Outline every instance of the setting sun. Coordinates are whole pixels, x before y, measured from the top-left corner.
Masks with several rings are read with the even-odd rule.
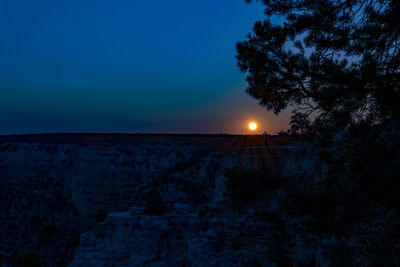
[[[248,126],[250,130],[253,131],[257,129],[257,124],[255,122],[251,122],[251,124],[250,122]]]

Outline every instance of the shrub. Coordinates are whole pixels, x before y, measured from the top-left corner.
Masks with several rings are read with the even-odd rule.
[[[50,240],[53,236],[57,234],[58,230],[57,225],[53,222],[50,221],[50,222],[45,223],[39,233],[38,237],[41,242],[44,242]]]
[[[102,209],[98,209],[94,217],[96,222],[97,223],[98,223],[102,222],[106,220],[107,216],[106,212]]]
[[[22,254],[17,257],[17,263],[19,267],[38,267],[45,266],[43,258],[43,255],[40,253],[27,252],[27,253]]]
[[[159,215],[163,214],[166,210],[166,207],[163,205],[161,196],[158,190],[154,188],[144,194],[143,199],[143,205],[145,209],[144,213],[154,215]]]
[[[248,170],[242,167],[236,167],[234,168],[225,170],[224,174],[228,179],[226,183],[226,187],[228,195],[228,197],[237,202],[244,204],[254,201],[263,197],[270,190],[276,189],[279,185],[278,179],[264,171]]]

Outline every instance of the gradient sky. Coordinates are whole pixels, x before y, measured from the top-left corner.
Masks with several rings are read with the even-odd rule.
[[[261,132],[274,133],[287,127],[288,115],[284,114],[278,117],[268,112],[244,93],[245,86],[244,75],[239,72],[235,58],[235,43],[244,39],[255,21],[263,18],[262,6],[258,3],[247,5],[244,0],[208,0],[198,1],[176,0],[131,1],[125,0],[0,0],[0,134],[59,132],[107,132],[206,133],[248,133],[246,126],[251,119],[259,123]]]

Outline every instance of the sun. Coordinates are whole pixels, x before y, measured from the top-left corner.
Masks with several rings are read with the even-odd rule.
[[[255,122],[251,122],[250,124],[249,122],[248,128],[252,131],[256,130],[257,128],[257,124]]]

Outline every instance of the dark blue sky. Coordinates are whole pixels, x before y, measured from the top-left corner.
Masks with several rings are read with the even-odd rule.
[[[235,42],[245,39],[255,20],[264,18],[260,4],[247,5],[243,0],[211,0],[195,1],[179,0],[173,1],[83,0],[0,0],[0,134],[17,133],[98,131],[105,132],[181,132],[246,133],[245,124],[250,120],[257,120],[261,125],[261,131],[275,132],[287,126],[287,116],[278,118],[268,113],[253,100],[244,93],[244,76],[238,71],[235,58]]]

